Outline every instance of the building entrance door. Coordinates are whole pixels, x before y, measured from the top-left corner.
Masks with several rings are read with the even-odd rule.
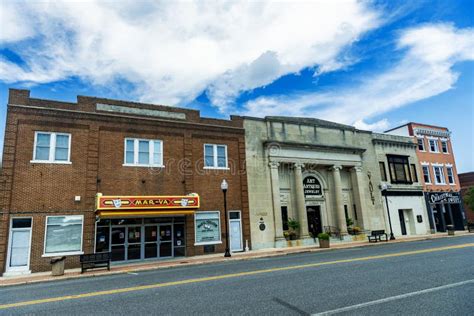
[[[31,244],[31,228],[32,218],[13,218],[11,224],[8,253],[7,263],[6,270],[7,273],[20,273],[29,272],[30,242]]]
[[[242,232],[241,220],[240,211],[230,211],[229,213],[230,241],[230,249],[232,252],[243,251]]]
[[[159,247],[159,257],[172,257],[173,255],[173,250],[172,225],[170,224],[167,224],[163,225],[159,225],[160,238]]]
[[[321,214],[319,205],[315,205],[317,206],[308,206],[306,207],[307,215],[308,227],[308,231],[312,234],[315,239],[319,233],[322,233]]]
[[[399,209],[398,212],[399,212],[399,216],[401,231],[402,235],[407,235],[406,224],[405,222],[404,211],[403,209]]]

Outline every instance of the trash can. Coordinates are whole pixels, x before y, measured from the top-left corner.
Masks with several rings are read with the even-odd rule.
[[[448,235],[452,236],[456,235],[455,234],[454,226],[452,225],[447,225],[447,227]]]
[[[61,256],[63,257],[54,257],[51,259],[52,271],[52,275],[55,276],[60,276],[64,275],[65,256]]]

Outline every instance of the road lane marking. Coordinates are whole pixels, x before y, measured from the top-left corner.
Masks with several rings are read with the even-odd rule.
[[[311,315],[316,316],[327,316],[359,309],[366,307],[380,304],[394,301],[402,299],[420,295],[433,292],[452,288],[462,286],[468,284],[474,284],[474,279],[465,281],[459,282],[436,287],[422,290],[403,294],[394,296],[372,301],[345,307],[323,312],[314,314]]]
[[[432,248],[379,255],[356,258],[344,259],[322,262],[273,268],[242,272],[222,275],[197,278],[146,285],[99,291],[86,293],[41,299],[17,302],[8,304],[0,305],[0,310],[4,309],[56,302],[85,298],[125,293],[172,286],[190,284],[247,276],[284,271],[309,268],[343,263],[358,262],[381,259],[404,256],[458,249],[474,247],[474,243],[468,243],[464,244]]]

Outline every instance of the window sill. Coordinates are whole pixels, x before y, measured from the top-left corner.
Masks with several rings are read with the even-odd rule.
[[[194,247],[195,246],[211,245],[222,244],[222,241],[217,241],[215,242],[210,242],[198,243],[194,243]]]
[[[70,161],[47,161],[35,160],[31,160],[30,163],[35,164],[67,164],[69,165],[73,163]]]
[[[439,186],[444,185],[448,185],[445,183],[435,183],[435,185],[441,185]]]
[[[43,254],[42,257],[53,257],[64,256],[81,255],[85,253],[82,251],[77,252],[77,251],[75,252],[71,252],[53,253]]]
[[[230,170],[230,168],[226,167],[203,167],[204,170]]]
[[[152,165],[136,164],[122,164],[122,166],[127,167],[133,167],[150,168],[165,168],[165,166],[163,165]]]

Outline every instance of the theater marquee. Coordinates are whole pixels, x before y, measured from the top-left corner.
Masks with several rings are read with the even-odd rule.
[[[199,208],[200,204],[199,196],[195,194],[184,196],[103,196],[98,193],[96,201],[96,209],[99,216],[114,216],[121,215],[125,216],[130,215],[149,215],[172,214],[193,214],[195,210]]]

